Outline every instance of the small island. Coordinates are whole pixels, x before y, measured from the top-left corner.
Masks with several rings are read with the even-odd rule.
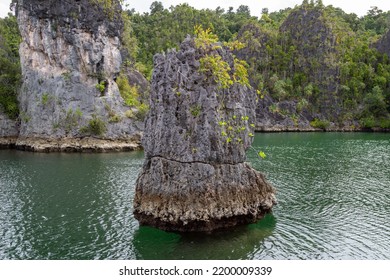
[[[245,163],[246,151],[251,145],[254,135],[256,94],[249,84],[244,62],[232,54],[232,49],[243,47],[237,42],[223,45],[217,42],[218,38],[209,30],[204,30],[198,25],[195,38],[188,37],[182,44],[179,51],[171,50],[166,55],[155,55],[150,100],[150,112],[146,120],[143,142],[146,158],[140,175],[137,181],[134,202],[134,215],[142,225],[150,225],[172,231],[210,231],[242,224],[255,222],[271,211],[272,207],[276,202],[274,189],[265,179],[263,175]]]

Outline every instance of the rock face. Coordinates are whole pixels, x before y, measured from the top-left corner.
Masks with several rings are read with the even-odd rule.
[[[260,131],[312,131],[317,130],[309,124],[315,119],[325,119],[331,121],[328,130],[351,130],[359,126],[358,122],[347,120],[341,120],[343,101],[341,90],[339,62],[340,53],[338,46],[337,23],[326,17],[324,7],[303,5],[292,10],[281,25],[278,31],[273,32],[256,23],[249,23],[243,26],[236,37],[247,45],[236,54],[251,65],[251,82],[254,87],[259,88],[262,96],[259,100],[257,110],[257,118],[256,129]]]
[[[258,102],[256,110],[256,120],[257,118],[256,127],[256,131],[269,131],[273,132],[292,131],[316,131],[312,126],[311,128],[310,121],[315,117],[309,112],[305,117],[304,112],[300,113],[297,112],[297,106],[296,102],[292,101],[283,101],[277,102],[269,96],[265,96],[261,99]],[[299,116],[296,120],[290,117],[294,115]]]
[[[21,146],[30,145],[32,149],[40,140],[53,145],[53,150],[66,139],[81,139],[85,137],[91,137],[91,141],[96,138],[111,141],[115,147],[115,141],[131,143],[130,148],[140,137],[138,132],[143,123],[133,121],[125,116],[125,112],[129,109],[124,104],[115,81],[120,71],[122,61],[121,54],[121,43],[120,39],[123,28],[123,23],[120,14],[121,8],[118,0],[112,0],[110,8],[104,8],[93,0],[70,0],[58,1],[20,0],[17,4],[17,17],[20,30],[23,39],[20,50],[23,79],[23,84],[19,99],[20,103],[21,121],[19,142]],[[96,144],[97,150],[102,141],[98,140]]]
[[[203,50],[196,48],[193,39],[188,38],[182,43],[180,51],[171,50],[165,55],[155,55],[150,100],[150,112],[146,120],[144,136],[142,141],[145,152],[145,161],[141,172],[137,180],[134,202],[134,214],[141,224],[155,226],[165,230],[182,231],[209,231],[245,223],[255,222],[269,212],[275,203],[274,189],[265,179],[263,175],[250,167],[245,161],[245,152],[250,146],[252,142],[253,123],[255,119],[255,93],[243,86],[236,83],[228,89],[221,89],[210,77],[200,73],[200,60],[205,54]],[[232,54],[223,48],[218,48],[212,51],[219,55],[234,69]]]
[[[0,148],[8,148],[15,145],[19,132],[19,127],[17,121],[9,119],[0,109]]]
[[[307,8],[302,7],[291,12],[280,28],[283,40],[291,46],[297,49],[294,55],[298,57],[297,61],[293,65],[295,73],[304,73],[310,83],[316,84],[320,93],[317,102],[319,105],[318,113],[328,119],[332,119],[340,114],[339,101],[337,97],[332,94],[324,94],[327,93],[337,93],[339,85],[338,68],[337,37],[334,31],[336,28],[334,23],[324,17],[324,11],[321,7]],[[318,61],[322,62],[319,65]]]
[[[377,42],[375,47],[376,47],[378,51],[384,54],[387,54],[390,58],[390,31],[389,31]]]

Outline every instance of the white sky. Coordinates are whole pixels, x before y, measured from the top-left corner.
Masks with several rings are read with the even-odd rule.
[[[186,3],[198,9],[207,8],[214,9],[219,6],[226,10],[231,6],[236,10],[239,5],[248,5],[253,16],[260,16],[262,8],[268,8],[270,12],[275,11],[289,7],[293,7],[297,4],[301,4],[303,0],[240,0],[236,1],[230,0],[161,0],[165,8],[168,8],[172,5],[176,5],[180,3]],[[371,6],[376,6],[384,11],[390,10],[390,0],[323,0],[324,4],[342,8],[346,12],[351,13],[355,13],[360,16],[365,15]],[[125,0],[129,4],[129,8],[133,8],[141,13],[148,12],[151,4],[155,0]],[[9,11],[10,0],[0,0],[0,17],[5,17]]]
[[[169,8],[172,5],[176,5],[180,3],[188,3],[189,5],[198,9],[207,8],[214,9],[219,6],[226,10],[231,6],[236,10],[241,5],[245,5],[249,6],[252,15],[260,17],[262,8],[268,8],[270,12],[275,11],[289,7],[293,8],[296,4],[300,5],[303,0],[239,0],[237,1],[231,0],[160,0],[163,4],[165,8]],[[360,16],[365,15],[371,6],[376,6],[384,11],[390,10],[390,1],[388,0],[323,0],[324,5],[331,5],[342,8],[346,13],[355,13]],[[129,4],[129,8],[133,8],[137,11],[141,12],[149,12],[151,3],[155,0],[144,0],[140,1],[132,0],[125,0]]]

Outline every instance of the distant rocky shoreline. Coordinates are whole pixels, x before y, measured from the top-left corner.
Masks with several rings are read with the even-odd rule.
[[[275,126],[265,127],[261,127],[256,129],[255,132],[260,133],[269,133],[290,132],[390,132],[390,129],[374,128],[370,128],[372,129],[357,127],[359,128],[349,127],[331,127],[326,129],[322,129],[310,127],[291,127],[279,126]]]
[[[16,136],[8,136],[6,137],[0,137],[0,149],[13,149],[31,152],[41,152],[45,153],[54,152],[78,153],[76,152],[94,153],[117,152],[127,152],[131,151],[142,150],[141,137],[130,139],[113,140],[111,139],[100,139],[92,137],[78,138],[63,138],[59,139],[51,138],[20,138]],[[255,130],[256,133],[272,133],[295,132],[346,132],[350,133],[357,132],[362,132],[389,133],[390,129],[379,129],[381,128],[367,129],[346,127],[342,128],[330,128],[325,130],[313,128],[285,127],[280,126],[274,126],[270,127],[260,127]]]
[[[140,138],[116,140],[106,139],[99,139],[91,137],[81,138],[64,138],[60,139],[40,138],[29,138],[7,137],[2,137],[0,140],[0,149],[14,149],[32,152],[74,152],[89,152],[93,153],[116,152],[124,152],[138,150],[142,149],[140,142]]]

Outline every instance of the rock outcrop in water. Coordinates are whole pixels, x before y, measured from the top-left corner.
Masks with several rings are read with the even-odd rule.
[[[126,112],[129,108],[125,107],[115,81],[120,71],[122,61],[120,40],[123,27],[120,2],[116,0],[108,2],[111,6],[106,8],[97,1],[87,0],[42,1],[38,0],[20,0],[17,4],[17,17],[20,30],[23,39],[20,50],[23,79],[23,84],[19,98],[20,104],[20,134],[16,145],[20,148],[41,151],[65,151],[89,149],[94,150],[129,150],[138,147],[140,137],[139,132],[143,124],[126,117]]]
[[[136,192],[134,200],[134,214],[141,224],[154,226],[165,230],[178,231],[209,231],[245,223],[255,222],[269,212],[275,203],[274,189],[265,179],[263,175],[250,167],[245,161],[245,153],[252,143],[255,118],[255,93],[236,82],[228,89],[220,88],[211,77],[202,73],[200,69],[200,59],[205,56],[205,51],[195,47],[194,39],[188,38],[182,43],[180,51],[171,50],[166,55],[160,54],[155,56],[150,101],[150,112],[146,120],[144,136],[142,141],[145,152],[145,162],[136,183]],[[224,48],[215,48],[211,54],[220,56],[234,71],[234,62],[232,54]]]

